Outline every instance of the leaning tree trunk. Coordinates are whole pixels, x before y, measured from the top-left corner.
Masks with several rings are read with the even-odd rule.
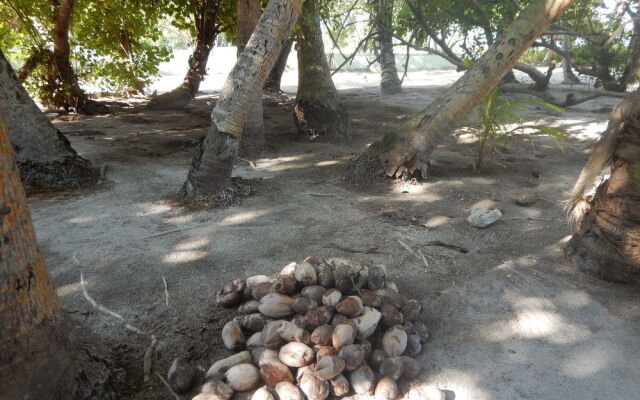
[[[566,55],[570,55],[570,46],[569,35],[565,34],[562,37],[562,50],[565,56],[562,56],[563,84],[576,84],[581,82],[576,76],[573,71],[571,65],[570,59]]]
[[[298,74],[298,88],[294,110],[294,119],[298,132],[302,133],[313,139],[334,139],[348,137],[349,121],[346,109],[339,100],[336,88],[332,80],[328,63],[325,55],[316,0],[305,0],[303,7],[303,14],[300,20],[300,26],[297,34]]]
[[[402,91],[401,82],[398,75],[395,58],[393,51],[393,34],[392,30],[393,14],[393,0],[373,0],[374,4],[375,22],[377,33],[377,39],[379,54],[379,62],[381,69],[381,80],[380,87],[383,95],[400,93]]]
[[[349,163],[349,179],[356,183],[376,180],[385,175],[392,177],[405,177],[417,174],[427,177],[430,155],[439,144],[459,126],[473,107],[477,106],[488,93],[515,64],[520,56],[533,42],[574,0],[534,0],[511,24],[497,39],[484,55],[457,81],[426,108],[411,119],[399,134],[389,133],[379,141],[372,144],[364,153]]]
[[[239,56],[222,89],[218,100],[212,112],[212,124],[206,136],[198,145],[187,179],[182,188],[182,193],[188,200],[199,201],[216,198],[229,188],[233,164],[236,160],[246,118],[255,95],[261,92],[266,78],[300,14],[303,0],[271,0],[267,6],[243,52]]]
[[[89,100],[88,96],[80,86],[70,61],[71,51],[69,41],[69,31],[75,0],[62,0],[55,6],[53,40],[53,51],[50,78],[55,82],[49,82],[50,85],[57,86],[57,88],[52,87],[50,90],[59,90],[59,95],[53,97],[53,105],[67,109],[73,107],[79,112],[93,114],[97,112],[96,103]]]
[[[240,152],[242,155],[252,156],[260,152],[266,145],[266,141],[264,133],[263,104],[263,99],[262,90],[255,96],[249,108],[249,112],[246,119],[241,143]],[[237,37],[237,46],[238,56],[242,53],[256,26],[260,18],[261,12],[261,0],[237,0],[237,24],[238,28]]]
[[[108,354],[101,345],[95,344],[95,351],[89,354],[90,348],[84,345],[88,335],[76,330],[65,320],[54,289],[49,279],[43,258],[38,248],[24,191],[21,184],[8,135],[2,120],[2,110],[0,110],[0,186],[2,190],[2,204],[0,208],[0,234],[3,239],[0,248],[0,349],[0,396],[4,399],[87,399],[97,395],[104,389],[110,366]]]
[[[184,109],[193,99],[197,95],[200,85],[206,74],[207,63],[216,38],[220,31],[217,25],[217,14],[219,5],[217,0],[204,0],[197,8],[194,17],[196,34],[194,51],[188,59],[189,68],[181,85],[174,89],[150,100],[146,107],[153,110],[177,110]]]
[[[636,90],[625,99],[611,114],[608,127],[584,168],[574,188],[570,212],[570,220],[575,232],[566,249],[566,254],[575,265],[608,280],[629,283],[640,283],[640,91]],[[589,195],[590,189],[596,184],[597,178],[605,174],[605,169],[610,169],[609,177],[599,183],[594,194]]]
[[[0,106],[7,122],[7,127],[15,153],[23,184],[28,191],[73,188],[95,184],[99,178],[99,172],[85,159],[79,156],[59,130],[57,130],[40,110],[23,87],[19,84],[12,68],[2,52],[0,50]]]
[[[264,91],[272,93],[277,93],[281,92],[281,80],[286,67],[288,58],[290,54],[293,44],[293,40],[288,40],[282,49],[271,71],[268,76],[264,86]]]

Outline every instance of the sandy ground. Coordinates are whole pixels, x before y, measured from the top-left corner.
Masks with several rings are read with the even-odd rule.
[[[431,338],[420,358],[425,368],[417,384],[432,384],[448,391],[448,400],[523,399],[634,399],[640,392],[640,298],[637,288],[598,281],[566,264],[561,253],[569,234],[562,205],[586,158],[589,144],[606,123],[606,113],[592,111],[615,105],[614,99],[600,98],[560,114],[537,109],[527,110],[528,120],[562,126],[570,136],[562,152],[545,136],[535,136],[533,144],[519,141],[488,161],[482,176],[471,173],[473,140],[463,132],[450,140],[435,153],[433,176],[424,182],[389,182],[367,187],[354,187],[342,181],[342,163],[430,101],[454,79],[455,72],[431,73],[428,86],[410,83],[403,94],[381,98],[374,78],[359,83],[352,73],[335,76],[352,121],[352,139],[342,143],[311,143],[297,136],[291,118],[291,95],[265,99],[265,121],[270,149],[255,161],[256,169],[240,161],[235,175],[254,179],[255,194],[238,205],[223,209],[184,210],[172,202],[186,175],[197,139],[206,132],[209,120],[190,113],[137,112],[56,122],[80,153],[99,166],[106,166],[107,183],[100,188],[63,195],[39,195],[29,198],[38,237],[64,308],[69,314],[102,336],[114,349],[119,366],[125,370],[125,399],[173,399],[155,376],[143,383],[143,354],[152,334],[158,338],[156,369],[163,376],[174,356],[185,356],[202,371],[227,352],[219,343],[219,330],[230,315],[214,305],[215,290],[232,278],[275,273],[286,263],[312,255],[319,257],[340,256],[384,264],[405,295],[422,300],[431,322]],[[504,211],[503,220],[481,231],[465,221],[472,208],[492,205]],[[90,297],[121,316],[123,321],[92,308],[82,293],[81,272]],[[516,205],[512,199],[522,193],[535,193],[539,200],[529,208]],[[466,247],[468,254],[423,244],[435,240]],[[379,254],[352,254],[332,247],[332,243],[355,249],[378,248]],[[145,332],[141,335],[125,328],[125,322]],[[200,109],[211,98],[198,99]],[[163,278],[168,282],[166,299]]]

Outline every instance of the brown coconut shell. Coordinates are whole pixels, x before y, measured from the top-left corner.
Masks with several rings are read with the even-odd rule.
[[[353,344],[344,347],[340,350],[338,354],[345,362],[345,369],[348,371],[353,371],[360,367],[363,363],[365,359],[365,350],[361,345]]]
[[[224,307],[231,307],[239,304],[243,299],[244,295],[244,291],[246,287],[245,281],[237,279],[227,283],[222,289],[218,291],[216,296],[216,300],[218,304]]]
[[[300,342],[291,342],[284,345],[280,348],[279,355],[280,360],[287,366],[298,368],[311,364],[315,360],[315,355],[312,349],[305,344]]]
[[[274,290],[278,293],[288,295],[292,294],[296,291],[297,283],[296,278],[292,275],[281,275],[276,278],[274,285]]]
[[[298,314],[302,314],[303,315],[319,306],[319,304],[313,300],[309,298],[305,297],[296,297],[293,301],[291,305],[293,310]]]
[[[349,296],[342,299],[335,307],[336,311],[350,318],[355,318],[361,315],[364,309],[364,305],[360,297],[354,296]]]
[[[240,350],[244,348],[246,342],[246,338],[239,323],[233,320],[226,323],[223,328],[221,334],[222,340],[225,347],[230,350],[235,351]]]
[[[330,325],[324,324],[316,328],[311,334],[310,339],[314,344],[323,345],[332,345],[332,336],[334,328]]]

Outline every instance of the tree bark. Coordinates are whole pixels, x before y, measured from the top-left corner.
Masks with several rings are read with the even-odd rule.
[[[69,41],[69,31],[75,0],[61,0],[55,8],[53,38],[53,64],[52,68],[53,76],[51,76],[59,82],[50,82],[52,85],[57,86],[60,91],[60,96],[54,97],[54,106],[68,109],[73,106],[77,112],[92,114],[97,112],[97,103],[90,101],[87,95],[80,86],[70,61],[71,51]]]
[[[612,112],[607,129],[593,151],[574,188],[569,216],[574,233],[566,249],[567,256],[575,265],[604,279],[627,283],[640,283],[640,90],[631,94]],[[605,168],[611,168],[610,176],[599,183],[593,195],[589,195],[590,189],[596,184],[597,178],[605,173]]]
[[[255,30],[228,77],[220,93],[219,99],[212,112],[212,124],[206,136],[199,144],[186,181],[182,189],[183,196],[192,201],[206,201],[222,194],[229,188],[233,164],[236,160],[245,122],[253,99],[262,90],[265,80],[289,35],[301,11],[302,0],[270,0]]]
[[[59,130],[57,130],[40,110],[23,87],[19,84],[12,68],[2,52],[0,50],[0,109],[7,121],[7,127],[15,153],[23,184],[28,191],[74,188],[95,184],[99,179],[99,172],[85,159],[79,156]]]
[[[18,171],[7,132],[0,115],[0,184],[3,194],[0,209],[0,234],[2,241],[0,248],[0,358],[0,392],[3,399],[80,399],[89,398],[104,387],[108,376],[108,368],[102,368],[89,360],[85,351],[79,351],[76,333],[64,319],[55,291],[49,279],[43,258],[38,248],[24,191],[21,185]],[[97,364],[109,366],[108,356],[103,347],[99,346],[100,352],[95,354]]]
[[[576,76],[573,72],[570,59],[564,55],[562,58],[563,82],[563,84],[571,84],[582,83]],[[570,48],[569,35],[565,34],[562,37],[562,49],[564,54],[566,55],[570,54]]]
[[[181,85],[174,89],[150,100],[146,107],[153,110],[177,110],[184,109],[198,93],[199,87],[206,74],[206,68],[210,53],[213,47],[216,38],[220,31],[218,24],[218,18],[219,5],[217,0],[205,0],[198,6],[194,16],[196,32],[195,45],[194,50],[188,60],[189,68]]]
[[[398,75],[395,58],[393,51],[393,33],[392,29],[393,17],[393,0],[373,0],[374,3],[375,21],[377,32],[377,39],[379,54],[379,62],[381,69],[381,91],[383,95],[396,94],[402,91],[402,85]]]
[[[325,54],[319,22],[319,17],[316,0],[305,0],[299,29],[297,33],[298,75],[298,88],[294,110],[294,119],[298,132],[306,135],[312,139],[330,140],[348,137],[349,129],[349,121],[347,111],[338,99],[337,91],[331,77],[329,66]]]
[[[281,80],[287,64],[287,61],[293,46],[293,40],[288,40],[285,44],[280,53],[265,83],[264,87],[264,91],[273,93],[277,93],[281,92]]]
[[[360,156],[349,163],[348,177],[353,183],[364,182],[379,179],[385,175],[392,177],[406,177],[420,174],[423,178],[428,176],[429,156],[435,149],[465,118],[468,113],[481,102],[486,95],[515,64],[520,56],[547,27],[574,1],[572,0],[535,0],[525,9],[497,39],[484,55],[459,79],[453,85],[426,108],[411,119],[399,134],[389,133],[381,140],[373,144]]]
[[[245,124],[241,142],[240,153],[248,156],[252,156],[262,151],[266,145],[266,141],[264,133],[263,104],[263,93],[261,90],[254,98],[250,106]],[[237,24],[238,28],[237,39],[237,46],[238,56],[242,53],[257,24],[261,14],[260,0],[237,0]]]

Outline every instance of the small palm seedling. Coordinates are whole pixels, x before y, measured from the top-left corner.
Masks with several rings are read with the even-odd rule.
[[[560,112],[565,110],[552,104],[536,99],[528,98],[508,99],[501,96],[498,88],[494,88],[485,98],[481,104],[475,108],[478,123],[480,127],[476,134],[478,138],[478,145],[474,159],[474,172],[479,173],[483,162],[487,156],[493,153],[498,146],[505,146],[510,139],[517,133],[525,133],[529,130],[539,131],[548,135],[553,138],[557,146],[562,149],[561,144],[566,138],[562,131],[553,127],[539,125],[525,124],[522,118],[516,114],[517,109],[526,103],[533,103]]]

